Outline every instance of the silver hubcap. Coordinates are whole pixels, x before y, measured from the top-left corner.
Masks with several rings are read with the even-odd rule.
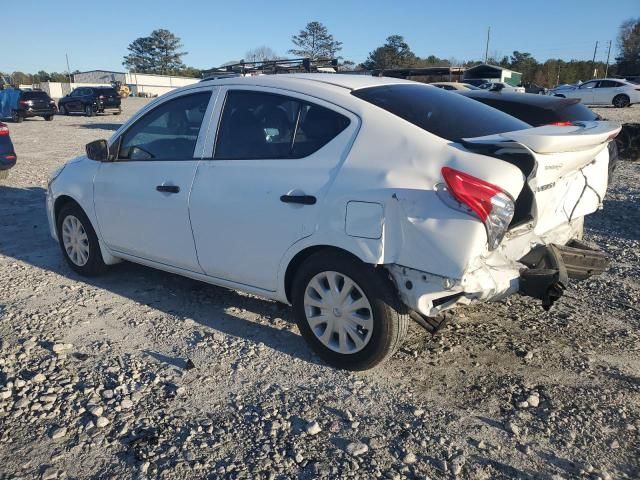
[[[82,224],[79,219],[72,215],[67,215],[63,221],[62,226],[62,239],[64,248],[68,256],[75,265],[84,266],[87,262],[89,258],[89,242],[87,234]]]
[[[305,314],[310,327],[314,334],[322,344],[333,351],[343,354],[353,354],[363,349],[370,341],[373,329],[373,314],[371,305],[361,289],[354,281],[347,276],[338,272],[328,271],[315,275],[306,287],[304,299]]]

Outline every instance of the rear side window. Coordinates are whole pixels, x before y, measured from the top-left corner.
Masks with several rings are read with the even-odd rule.
[[[610,80],[604,80],[600,81],[597,88],[615,88],[620,87],[625,85],[622,83]]]
[[[216,159],[236,160],[249,159],[279,159],[300,158],[310,155],[328,143],[347,127],[350,122],[348,118],[334,111],[321,106],[290,97],[263,92],[236,90],[231,90],[227,95],[219,128],[214,157]]]
[[[26,100],[50,100],[50,98],[46,92],[38,91],[28,91],[22,93],[22,98]]]
[[[353,91],[353,95],[377,106],[437,136],[452,141],[529,128],[529,125],[509,115],[458,94],[425,85],[397,85],[370,87]]]
[[[193,160],[195,147],[199,133],[210,98],[211,92],[203,92],[184,96],[164,102],[135,122],[124,134],[120,143],[120,149],[118,155],[119,160],[151,161],[156,160]]]

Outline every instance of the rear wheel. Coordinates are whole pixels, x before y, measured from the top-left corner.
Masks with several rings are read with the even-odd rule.
[[[630,105],[630,98],[626,95],[622,94],[619,94],[613,98],[613,105],[617,108],[624,108]]]
[[[24,119],[24,118],[20,113],[19,111],[13,111],[12,114],[12,121],[16,123],[22,123]]]
[[[88,218],[80,206],[75,203],[70,203],[62,207],[57,217],[57,231],[59,243],[64,257],[71,268],[78,273],[87,276],[98,275],[106,270],[106,265],[103,260],[97,236]]]
[[[95,112],[92,106],[90,105],[86,105],[85,108],[85,115],[88,117],[93,117],[95,114]]]
[[[44,120],[47,121],[52,121],[53,119],[53,115],[46,115],[45,117],[44,115]]]
[[[363,370],[371,368],[388,359],[399,347],[406,334],[409,318],[405,308],[400,304],[394,286],[386,274],[345,253],[332,251],[321,251],[309,257],[301,266],[295,276],[292,297],[295,317],[302,335],[314,351],[325,361],[334,367],[352,370]]]

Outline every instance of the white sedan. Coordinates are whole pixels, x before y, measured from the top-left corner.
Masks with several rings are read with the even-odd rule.
[[[635,84],[621,79],[595,79],[578,85],[568,86],[553,90],[552,94],[556,96],[567,98],[577,98],[587,105],[612,105],[619,108],[623,108],[636,103],[640,103],[640,85]]]
[[[562,294],[569,277],[583,278],[606,268],[606,258],[574,241],[582,235],[583,217],[599,208],[607,186],[608,144],[620,127],[603,121],[535,128],[479,102],[430,86],[396,79],[346,75],[304,74],[217,79],[178,89],[151,102],[128,121],[109,139],[87,144],[87,155],[69,161],[52,174],[48,183],[47,206],[50,229],[71,269],[92,276],[123,259],[291,304],[300,330],[311,347],[329,363],[340,368],[367,369],[388,358],[401,344],[410,317],[430,331],[441,325],[440,313],[461,304],[499,299],[517,292],[541,299],[547,308]]]
[[[493,91],[499,92],[501,91],[511,93],[525,93],[525,88],[523,87],[513,86],[509,84],[502,82],[491,82],[480,85],[478,88]]]

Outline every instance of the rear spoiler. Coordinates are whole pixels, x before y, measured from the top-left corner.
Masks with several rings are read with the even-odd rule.
[[[604,121],[581,121],[569,126],[544,126],[480,137],[463,139],[461,144],[488,145],[494,146],[504,143],[506,148],[511,141],[525,146],[534,152],[543,154],[550,153],[574,152],[592,149],[600,145],[604,146],[608,141],[616,137],[621,130],[621,126],[617,123]]]

